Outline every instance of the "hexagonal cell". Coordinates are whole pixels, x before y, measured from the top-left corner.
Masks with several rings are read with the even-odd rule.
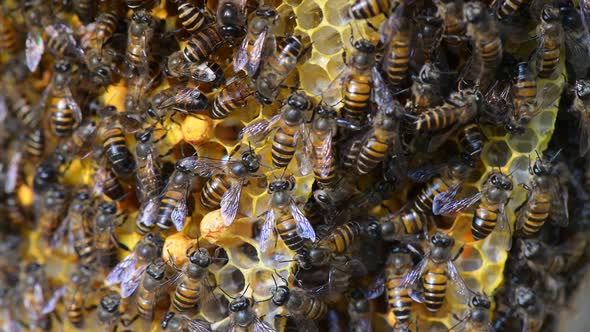
[[[511,157],[512,153],[508,145],[503,141],[490,141],[484,148],[482,152],[482,159],[488,166],[499,167],[503,167],[508,161]]]
[[[533,130],[529,128],[525,128],[524,133],[518,135],[510,134],[508,140],[508,144],[516,151],[522,153],[528,153],[532,152],[535,148],[538,142],[537,136]]]
[[[251,280],[250,286],[253,293],[256,297],[267,298],[272,295],[272,291],[275,287],[273,280],[273,275],[277,282],[282,284],[282,281],[278,280],[279,278],[276,277],[271,270],[263,269],[257,269],[249,272],[249,280]]]
[[[321,67],[317,65],[313,64],[306,63],[299,67],[299,73],[301,80],[301,87],[314,95],[319,96],[328,87],[331,82],[330,78],[325,70]]]
[[[240,268],[245,269],[249,269],[257,265],[259,262],[258,252],[256,248],[249,243],[245,242],[234,248],[230,250],[230,256],[233,263]]]
[[[326,19],[331,25],[338,26],[344,26],[348,24],[351,20],[349,13],[350,3],[348,0],[328,0],[325,5],[326,11]]]
[[[209,321],[214,322],[219,321],[225,318],[228,314],[228,308],[229,302],[226,297],[222,294],[215,294],[214,297],[216,298],[209,301],[203,301],[202,306],[200,309],[200,313]]]
[[[555,122],[555,112],[545,111],[536,116],[533,120],[531,126],[535,128],[538,134],[543,136],[550,133],[553,130]]]
[[[528,170],[530,161],[528,155],[522,155],[513,159],[510,164],[509,171],[512,175],[513,181],[516,185],[517,184],[528,182],[529,176],[529,172]]]
[[[344,67],[345,66],[343,57],[338,55],[334,55],[328,62],[327,66],[326,67],[331,78],[334,79],[343,71]]]
[[[296,16],[294,12],[292,7],[285,4],[278,7],[279,18],[279,22],[272,31],[276,34],[274,35],[282,36],[292,34],[297,23],[296,20]]]
[[[226,152],[226,148],[220,144],[215,142],[207,142],[209,143],[202,144],[197,147],[197,152],[199,157],[205,157],[209,158],[220,159],[224,158],[227,154]]]
[[[482,265],[482,259],[481,255],[477,249],[473,248],[466,248],[464,252],[461,257],[461,260],[457,263],[459,271],[464,271],[466,272],[478,270]]]
[[[333,28],[325,26],[314,32],[312,36],[312,40],[317,41],[322,41],[314,43],[314,48],[319,52],[325,55],[331,55],[336,53],[340,51],[343,46],[341,36],[339,32]]]
[[[232,265],[228,265],[221,270],[218,275],[218,284],[223,285],[222,287],[225,292],[233,296],[239,295],[243,290],[245,286],[245,278],[243,273],[239,269]]]
[[[216,138],[220,140],[222,144],[228,145],[232,145],[236,143],[240,130],[245,126],[236,119],[228,119],[223,121],[215,126],[214,132]]]
[[[221,247],[217,247],[216,250],[216,260],[215,258],[209,268],[212,271],[217,271],[224,267],[229,262],[229,258],[227,253],[225,249]]]
[[[304,0],[295,10],[297,17],[297,21],[299,24],[300,28],[307,29],[312,29],[318,26],[323,19],[323,15],[322,11],[315,1],[311,0]]]
[[[503,248],[501,243],[499,243],[499,237],[490,235],[484,240],[481,249],[484,254],[489,262],[494,263],[500,263],[506,256],[506,252]]]
[[[269,250],[265,253],[262,253],[262,261],[265,266],[272,269],[279,270],[288,268],[292,264],[294,264],[293,259],[293,253],[280,241],[278,241],[277,246]]]
[[[472,290],[479,290],[480,288],[480,284],[477,279],[476,279],[471,276],[463,276],[463,278],[467,287]],[[453,289],[456,289],[454,286]]]

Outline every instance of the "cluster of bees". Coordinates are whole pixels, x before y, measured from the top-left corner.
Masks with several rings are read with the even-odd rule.
[[[1,264],[0,303],[2,331],[53,330],[65,325],[76,329],[193,331],[378,330],[547,331],[557,312],[546,304],[566,304],[570,291],[580,278],[588,239],[583,214],[569,217],[568,192],[575,193],[572,201],[581,206],[588,200],[581,176],[562,157],[572,154],[572,145],[545,153],[558,102],[579,127],[574,155],[584,157],[590,148],[588,56],[590,52],[590,2],[569,0],[421,1],[355,0],[341,8],[327,8],[342,15],[347,30],[339,72],[314,95],[301,87],[302,66],[317,55],[318,41],[295,27],[298,18],[281,3],[229,0],[205,3],[195,0],[69,0],[5,2],[0,3],[1,82],[0,103]],[[255,241],[254,256],[290,266],[280,271],[271,263],[265,298],[247,284],[236,287],[220,280],[215,272],[228,263],[228,241],[217,241],[236,230],[238,225],[248,224],[248,237]],[[496,260],[505,270],[503,283],[464,278],[467,256],[475,250],[488,255],[473,264]],[[194,140],[207,129],[190,124],[230,120],[241,125],[223,136],[229,149],[220,156],[207,152],[208,139]],[[509,152],[494,149],[488,138],[506,136],[529,147],[524,167],[508,166]],[[530,143],[542,115],[551,119],[542,144]],[[204,224],[210,215],[216,218],[218,234],[203,234]],[[69,278],[59,280],[55,256],[66,266]],[[245,203],[255,187],[263,204]],[[287,257],[273,254],[286,247]],[[199,210],[209,214],[199,220]]]

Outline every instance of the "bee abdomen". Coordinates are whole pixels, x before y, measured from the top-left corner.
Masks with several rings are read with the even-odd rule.
[[[541,59],[538,60],[538,76],[542,78],[549,78],[553,73],[557,67],[559,63],[560,59],[560,45],[555,46],[557,47],[551,48],[543,48],[542,53]]]
[[[107,157],[112,166],[112,170],[118,175],[130,175],[134,170],[136,165],[133,156],[127,147],[126,140],[122,130],[119,128],[110,128],[104,135],[103,145],[106,151]]]
[[[287,128],[279,127],[275,133],[272,143],[272,158],[273,166],[280,168],[286,167],[289,163],[293,157],[297,144],[294,136],[295,132],[290,129],[293,129],[287,126]]]
[[[206,17],[199,10],[196,6],[189,2],[181,2],[178,7],[178,18],[183,26],[187,32],[192,33],[197,31],[204,25],[206,21]]]
[[[416,131],[421,132],[426,132],[433,131],[446,128],[451,125],[455,123],[457,119],[454,109],[447,107],[435,107],[435,108],[428,110],[418,114],[418,118],[415,123],[416,127],[415,126]]]
[[[87,267],[91,267],[95,263],[96,259],[93,243],[93,239],[91,234],[85,234],[85,237],[76,240],[74,244],[74,248],[79,258],[82,265]]]
[[[388,13],[390,9],[391,5],[390,1],[385,0],[356,0],[350,9],[350,12],[354,18],[358,20],[363,19],[374,17],[382,13]]]
[[[60,137],[64,137],[68,136],[72,134],[74,128],[75,122],[71,109],[70,109],[61,104],[65,101],[61,98],[57,97],[51,99],[50,105],[50,127],[52,131],[56,136]]]
[[[194,309],[198,302],[200,297],[199,288],[198,282],[194,283],[188,280],[184,280],[183,282],[179,283],[176,289],[173,300],[173,305],[176,310],[181,311],[188,311]]]
[[[83,324],[84,320],[83,303],[84,305],[82,294],[76,294],[74,299],[70,305],[69,309],[67,312],[67,316],[70,323],[76,327],[80,328]]]
[[[26,139],[25,151],[30,157],[36,160],[42,157],[44,150],[44,146],[45,138],[42,129],[37,129],[27,134]]]
[[[388,82],[394,86],[399,86],[407,77],[409,70],[409,63],[411,51],[410,45],[409,43],[410,39],[406,39],[400,36],[399,38],[395,38],[390,44],[388,54],[384,59],[385,63],[383,64]]]
[[[494,66],[501,60],[502,54],[502,43],[500,38],[494,38],[490,40],[482,40],[480,43],[480,50],[482,59],[486,67],[490,68],[490,66]]]
[[[441,308],[443,303],[446,296],[447,281],[447,277],[444,269],[440,268],[433,268],[425,273],[423,281],[425,301],[425,305],[427,309],[432,312],[436,312]]]
[[[231,186],[229,180],[226,175],[222,174],[218,174],[213,176],[208,180],[203,189],[201,193],[200,199],[201,203],[205,208],[210,209],[214,209],[219,207],[222,198],[225,193]]]
[[[499,18],[507,18],[514,15],[518,10],[520,6],[524,3],[525,0],[504,0],[501,4],[498,13]]]
[[[137,307],[138,315],[144,320],[150,321],[153,319],[155,311],[155,306],[153,305],[154,301],[152,297],[156,295],[150,293],[145,290],[141,292],[137,298]]]
[[[551,204],[547,197],[541,195],[537,195],[535,200],[529,206],[525,212],[525,221],[523,225],[523,232],[527,235],[532,235],[537,233],[544,224],[548,218]]]
[[[123,198],[125,194],[124,188],[123,187],[113,172],[108,168],[105,170],[106,174],[106,178],[104,182],[103,193],[108,197],[113,200],[117,201]]]
[[[164,230],[169,228],[172,226],[172,222],[171,217],[174,210],[180,202],[180,200],[184,199],[184,195],[182,192],[173,190],[168,190],[161,199],[158,211],[157,219],[156,224],[159,228]]]
[[[395,287],[388,293],[389,297],[389,304],[396,318],[399,322],[404,323],[409,320],[410,315],[412,310],[412,304],[413,302],[409,294],[409,289],[403,288]]]
[[[367,174],[372,170],[380,163],[384,160],[389,149],[389,145],[385,142],[379,139],[379,137],[373,136],[368,139],[367,143],[363,145],[359,153],[357,160],[357,172],[361,175]]]
[[[327,315],[328,309],[327,304],[318,298],[308,297],[303,312],[303,316],[308,318],[312,320],[317,320],[321,319]]]
[[[219,33],[215,27],[210,25],[199,32],[192,38],[190,38],[183,51],[184,56],[187,61],[194,63],[200,63],[205,61],[213,51],[214,52],[217,48],[224,40],[223,36]]]
[[[481,240],[486,238],[494,229],[497,223],[498,215],[498,211],[497,206],[493,206],[482,202],[478,207],[475,213],[472,223],[471,231],[473,236],[475,240]]]
[[[478,159],[483,148],[483,134],[480,129],[478,125],[474,124],[468,124],[459,134],[459,143],[468,154],[474,158]]]
[[[299,252],[303,249],[303,245],[304,241],[297,232],[297,227],[295,221],[290,213],[283,214],[277,219],[276,229],[278,233],[282,240],[289,249],[295,252]]]
[[[318,246],[322,247],[323,246],[330,248],[335,254],[341,254],[345,252],[360,234],[362,230],[361,225],[357,222],[352,221],[335,228],[333,232],[327,237],[319,242]]]
[[[352,75],[349,81],[345,82],[344,91],[344,104],[342,108],[342,113],[345,119],[352,121],[360,122],[364,117],[369,108],[369,105],[371,93],[371,82],[369,76]]]

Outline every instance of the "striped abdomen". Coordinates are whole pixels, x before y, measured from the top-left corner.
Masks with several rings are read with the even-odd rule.
[[[295,139],[295,135],[299,129],[298,125],[293,126],[283,125],[276,130],[272,142],[272,149],[271,147],[272,162],[274,167],[279,168],[287,167],[287,166],[293,157],[297,144],[297,140]]]
[[[74,2],[75,11],[79,18],[81,22],[86,25],[92,22],[96,13],[97,7],[97,1],[93,0],[78,0]]]
[[[356,0],[350,8],[350,12],[355,19],[365,19],[369,18],[374,17],[380,14],[385,14],[389,13],[391,6],[391,2],[387,0]]]
[[[342,163],[345,168],[352,168],[354,167],[360,151],[362,143],[361,140],[355,140],[350,146],[350,147],[347,152],[343,157]]]
[[[215,96],[212,113],[212,118],[217,119],[225,118],[234,110],[242,108],[246,106],[247,99],[251,94],[250,88],[245,85],[245,81],[236,81],[223,89]]]
[[[31,108],[27,99],[23,96],[19,94],[12,102],[12,108],[17,118],[22,125],[30,129],[38,128],[38,126],[41,114]]]
[[[144,288],[145,287],[140,287],[136,301],[137,308],[137,312],[140,318],[147,321],[152,321],[154,317],[156,306],[155,308],[157,292],[155,290],[151,291]],[[151,278],[151,276],[146,276],[143,278]]]
[[[0,50],[12,54],[16,53],[18,51],[19,47],[17,40],[17,33],[15,28],[11,20],[5,17],[0,17]]]
[[[444,35],[451,37],[445,39],[445,40],[448,47],[453,53],[457,53],[460,49],[464,43],[463,39],[455,37],[461,37],[465,35],[466,31],[466,27],[462,19],[462,16],[460,17],[448,14],[444,18],[445,21],[444,26],[445,30]],[[445,6],[455,6],[451,3]]]
[[[323,318],[327,315],[328,309],[327,304],[318,298],[307,296],[304,301],[301,308],[301,312],[303,316],[312,320],[319,320]]]
[[[94,235],[94,243],[97,257],[97,261],[101,267],[106,268],[110,268],[114,266],[117,262],[117,248],[115,244],[112,240],[111,235],[109,231],[104,231],[100,232],[96,232]]]
[[[517,74],[515,78],[514,82],[512,86],[513,102],[516,109],[520,109],[522,105],[534,105],[536,99],[537,93],[537,87],[536,80],[534,76],[531,72],[528,66],[528,63],[522,63],[518,65]]]
[[[303,248],[304,240],[300,236],[297,231],[297,226],[293,217],[290,213],[283,213],[278,219],[275,226],[278,233],[282,240],[289,249],[295,252],[300,252]]]
[[[501,19],[505,19],[514,16],[520,7],[526,0],[503,0],[498,9],[498,17]]]
[[[25,143],[25,150],[26,154],[34,160],[39,160],[42,156],[44,152],[45,140],[44,134],[42,129],[37,129],[26,134]]]
[[[177,286],[173,298],[173,305],[176,310],[181,312],[185,311],[189,311],[195,309],[200,299],[200,295],[201,279],[197,279],[191,278],[185,275],[181,281]]]
[[[226,191],[231,187],[231,183],[229,177],[224,174],[218,174],[211,177],[207,182],[201,192],[200,201],[203,206],[208,209],[215,209],[219,207],[222,198]]]
[[[362,230],[361,225],[357,222],[351,221],[346,223],[335,228],[328,236],[323,239],[318,243],[318,247],[329,248],[332,253],[339,254],[343,254],[351,245],[360,234]]]
[[[121,128],[114,127],[107,130],[103,135],[102,145],[106,152],[106,155],[112,167],[113,172],[119,176],[125,176],[131,174],[135,168],[135,161],[127,146],[126,138]]]
[[[411,48],[410,44],[412,39],[409,33],[409,29],[402,29],[395,35],[389,44],[383,60],[383,69],[385,73],[385,79],[394,87],[400,87],[407,77],[409,72],[409,63],[411,52]]]
[[[387,291],[389,308],[393,311],[394,315],[399,322],[404,323],[408,321],[410,317],[412,310],[412,304],[413,302],[409,294],[410,290],[406,288],[395,287],[391,288],[388,281]],[[402,277],[400,275],[399,280],[393,280],[398,282],[400,282]]]
[[[72,133],[76,124],[73,112],[66,101],[65,91],[61,90],[54,90],[54,92],[48,101],[50,116],[50,128],[53,134],[59,137],[63,137],[70,136]]]
[[[455,108],[443,105],[443,106],[436,107],[425,111],[418,114],[415,123],[415,131],[427,132],[443,129],[449,127],[454,124],[458,121],[457,111]]]
[[[391,221],[395,223],[401,223],[403,227],[406,234],[416,234],[422,232],[424,229],[424,225],[428,225],[430,221],[434,218],[428,213],[423,212],[419,210],[414,206],[412,206],[406,211],[402,211],[402,213]]]
[[[356,168],[357,172],[361,175],[367,174],[375,168],[380,163],[385,159],[391,144],[393,137],[395,133],[379,129],[376,129],[361,148],[357,159]]]
[[[445,269],[440,267],[434,267],[429,270],[424,274],[423,279],[423,283],[425,300],[424,302],[427,309],[432,312],[436,312],[441,308],[446,296],[447,282],[447,277]]]
[[[558,65],[560,60],[561,48],[561,43],[560,43],[552,38],[545,38],[544,41],[543,47],[539,54],[537,61],[537,70],[539,78],[549,78],[555,71]]]
[[[105,177],[103,187],[102,189],[104,194],[111,199],[115,201],[121,200],[125,196],[125,192],[123,187],[116,176],[111,170],[110,168],[105,168],[104,173],[105,171]]]
[[[194,63],[200,63],[206,61],[211,53],[213,53],[221,44],[224,40],[223,36],[222,36],[213,25],[209,25],[190,38],[183,50],[185,60]]]
[[[478,47],[479,53],[483,61],[485,68],[489,70],[494,69],[501,60],[503,54],[502,43],[501,38],[494,36],[491,38],[484,38],[480,39],[478,43]]]
[[[311,141],[312,149],[309,157],[316,180],[321,187],[330,187],[335,183],[336,177],[336,160],[334,152],[331,145],[326,148],[323,145],[325,140],[330,138],[326,135],[331,135],[331,132],[313,131],[309,138]]]
[[[441,177],[435,177],[432,181],[427,184],[420,192],[420,193],[416,198],[413,205],[419,211],[424,214],[432,214],[432,209],[434,198],[439,194],[448,190],[450,185]]]
[[[362,122],[369,110],[372,85],[371,77],[367,75],[351,75],[344,85],[344,93],[343,106],[341,110],[344,118],[349,121],[356,123]]]
[[[487,199],[483,198],[477,208],[472,221],[471,231],[473,236],[475,240],[481,240],[486,238],[494,229],[498,221],[499,205],[488,202]]]
[[[483,148],[483,134],[480,128],[477,124],[468,124],[459,133],[458,138],[460,146],[462,147],[464,151],[475,159],[478,159],[481,152]]]
[[[198,7],[191,3],[187,1],[180,1],[180,3],[178,6],[178,18],[180,22],[186,31],[192,34],[198,31],[202,27],[203,27],[207,20],[204,14],[200,11]]]
[[[73,246],[76,253],[80,261],[80,264],[86,267],[92,267],[96,261],[96,256],[94,248],[94,240],[93,236],[92,231],[85,226],[83,220],[72,220],[70,225],[73,236]]]
[[[156,224],[160,229],[164,230],[169,229],[173,224],[172,219],[172,213],[176,207],[180,204],[181,200],[187,199],[185,193],[175,190],[169,190],[161,197],[156,220]]]
[[[67,316],[70,323],[74,326],[78,328],[82,327],[84,322],[84,300],[87,295],[80,291],[76,291],[67,306]]]
[[[277,45],[277,49],[272,56],[269,57],[267,63],[268,67],[268,71],[267,71],[285,79],[295,67],[297,60],[303,51],[303,45],[297,37],[293,36],[289,36]],[[292,61],[285,61],[290,60]]]
[[[541,192],[538,192],[533,196],[532,201],[528,202],[525,208],[524,214],[523,231],[525,235],[533,235],[537,233],[544,224],[548,218],[551,206],[551,196]]]
[[[112,12],[103,12],[97,17],[96,21],[95,30],[94,43],[97,48],[101,48],[110,40],[117,28],[119,17],[118,15]]]

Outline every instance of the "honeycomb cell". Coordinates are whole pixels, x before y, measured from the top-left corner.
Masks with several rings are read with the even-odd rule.
[[[258,297],[267,298],[272,295],[271,291],[272,291],[274,287],[273,276],[276,280],[277,277],[273,275],[273,271],[265,269],[257,269],[249,271],[249,279],[251,282],[250,286],[252,290],[254,295]]]
[[[329,76],[327,72],[321,67],[317,65],[307,63],[300,66],[299,70],[301,82],[301,86],[312,94],[317,96],[321,95],[324,90],[328,87],[331,81]]]
[[[511,157],[512,153],[509,147],[506,142],[502,141],[492,141],[483,148],[482,154],[482,158],[485,163],[490,166],[497,167],[503,167],[508,161]]]
[[[299,23],[299,27],[305,29],[312,29],[318,26],[323,19],[323,15],[322,11],[316,2],[312,0],[305,0],[294,10],[297,15],[297,22]]]
[[[237,266],[242,269],[249,269],[257,265],[259,261],[257,249],[249,243],[245,242],[230,251],[230,253],[232,262]]]
[[[547,111],[541,113],[533,119],[532,123],[532,127],[534,127],[536,131],[540,136],[544,136],[552,132],[555,121],[556,116],[555,112]]]
[[[529,128],[525,128],[524,132],[519,135],[509,135],[508,143],[512,149],[518,152],[523,153],[529,153],[533,151],[536,147],[538,140],[537,136],[533,130]]]
[[[289,267],[293,262],[293,253],[281,243],[280,244],[264,253],[261,253],[262,258],[262,262],[266,267],[271,268],[277,270],[281,270]]]
[[[348,14],[350,1],[346,0],[328,0],[325,4],[326,19],[328,23],[334,26],[345,26],[352,20]]]
[[[227,145],[233,145],[237,141],[239,132],[245,126],[236,119],[232,118],[221,122],[216,125],[214,130],[215,136],[218,140],[220,140],[222,144]]]
[[[216,159],[223,159],[226,155],[226,148],[222,145],[218,143],[214,142],[209,142],[199,145],[196,149],[199,157],[204,157]]]
[[[223,294],[215,294],[213,299],[208,301],[204,301],[200,309],[200,313],[208,320],[213,322],[223,320],[228,314],[228,308],[229,302]]]
[[[334,79],[343,71],[345,67],[344,60],[342,56],[335,55],[329,60],[327,65],[326,67],[331,78]]]
[[[459,269],[463,271],[468,272],[477,270],[481,267],[483,262],[481,255],[477,249],[473,248],[466,248],[463,254],[459,263],[458,264],[460,268]]]
[[[325,55],[331,55],[336,53],[340,51],[343,47],[342,40],[340,33],[336,30],[328,26],[322,26],[312,34],[312,40],[320,40],[323,42],[314,43],[314,48],[319,52]]]
[[[296,16],[294,12],[292,7],[285,4],[279,7],[278,10],[280,21],[275,27],[273,31],[274,31],[275,35],[281,36],[284,35],[288,35],[292,33],[297,23],[296,20]]]
[[[512,174],[513,182],[517,184],[528,182],[529,174],[528,167],[529,169],[530,160],[528,155],[522,155],[513,159],[511,163],[508,171]]]
[[[221,270],[218,275],[219,279],[218,283],[223,286],[223,290],[230,295],[235,296],[241,293],[246,285],[245,280],[244,274],[237,267],[232,265],[228,265]]]

